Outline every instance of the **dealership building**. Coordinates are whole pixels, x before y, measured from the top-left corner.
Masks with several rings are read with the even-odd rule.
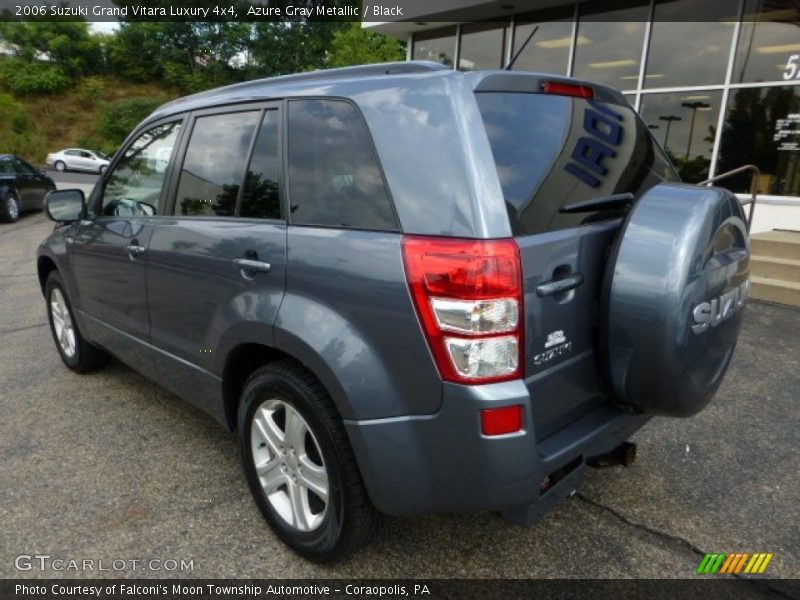
[[[406,40],[408,59],[438,61],[459,70],[502,69],[518,53],[513,69],[561,74],[609,85],[622,91],[669,154],[685,181],[696,183],[750,162],[761,169],[755,184],[760,197],[752,232],[779,229],[800,230],[800,4],[793,0],[648,0],[567,2],[556,0],[440,0],[406,14],[403,22],[369,23],[366,27]],[[742,174],[721,183],[745,197],[751,186],[750,174]],[[537,25],[538,30],[523,49],[526,40]]]

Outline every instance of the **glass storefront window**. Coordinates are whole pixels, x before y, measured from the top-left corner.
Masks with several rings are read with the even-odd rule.
[[[603,3],[603,8],[590,5],[585,8],[581,6],[575,52],[574,77],[604,84],[617,89],[636,89],[638,85],[642,48],[644,40],[645,24],[649,16],[649,3],[640,1],[629,2],[613,1]]]
[[[462,26],[458,69],[465,71],[502,68],[505,58],[505,43],[508,24],[502,23],[475,23]]]
[[[456,27],[448,27],[448,28],[427,32],[416,33],[414,36],[413,51],[413,60],[425,60],[439,62],[451,67],[454,65],[456,44]]]
[[[734,83],[793,80],[800,79],[800,34],[798,27],[800,20],[800,11],[796,7],[770,7],[764,11],[762,0],[747,0],[741,25],[732,79]]]
[[[644,87],[667,87],[721,84],[725,81],[726,68],[730,54],[730,47],[737,17],[738,0],[716,0],[712,2],[699,3],[694,0],[658,0],[655,5]]]
[[[567,74],[570,47],[572,42],[574,8],[570,6],[563,10],[529,14],[517,16],[515,20],[514,44],[512,56],[517,53],[537,24],[538,29],[531,40],[514,63],[514,70],[536,71],[563,75]]]
[[[800,196],[800,86],[737,89],[730,92],[726,117],[724,123],[717,172],[722,173],[748,163],[756,164],[761,169],[761,176],[758,182],[758,192],[766,194]],[[745,193],[749,191],[750,176],[727,179],[724,185],[736,192]]]
[[[651,132],[665,149],[684,181],[691,183],[696,183],[708,178],[721,101],[721,92],[716,91],[644,94],[641,100],[640,114]]]

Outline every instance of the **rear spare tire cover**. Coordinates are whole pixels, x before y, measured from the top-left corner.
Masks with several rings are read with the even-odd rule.
[[[676,416],[690,416],[703,409],[719,387],[736,345],[749,286],[749,243],[743,210],[737,198],[727,190],[678,184],[659,184],[643,195],[630,211],[612,250],[605,277],[601,311],[601,342],[611,387],[617,401],[643,412]]]

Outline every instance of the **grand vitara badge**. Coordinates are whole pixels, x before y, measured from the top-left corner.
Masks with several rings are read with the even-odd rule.
[[[715,327],[732,316],[744,307],[749,291],[750,285],[750,280],[745,280],[742,284],[714,299],[698,304],[693,310],[694,325],[692,325],[692,331],[696,334],[702,333],[711,327]]]
[[[534,356],[533,363],[538,366],[548,362],[560,356],[564,356],[572,351],[572,342],[567,340],[563,330],[558,330],[548,334],[547,339],[544,345],[545,351]]]

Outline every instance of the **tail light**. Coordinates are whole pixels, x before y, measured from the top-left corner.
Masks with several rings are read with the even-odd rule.
[[[407,279],[415,307],[440,374],[444,380],[468,384],[503,381],[521,377],[523,342],[522,282],[519,250],[514,240],[470,240],[413,236],[404,236],[403,241],[403,255]]]

